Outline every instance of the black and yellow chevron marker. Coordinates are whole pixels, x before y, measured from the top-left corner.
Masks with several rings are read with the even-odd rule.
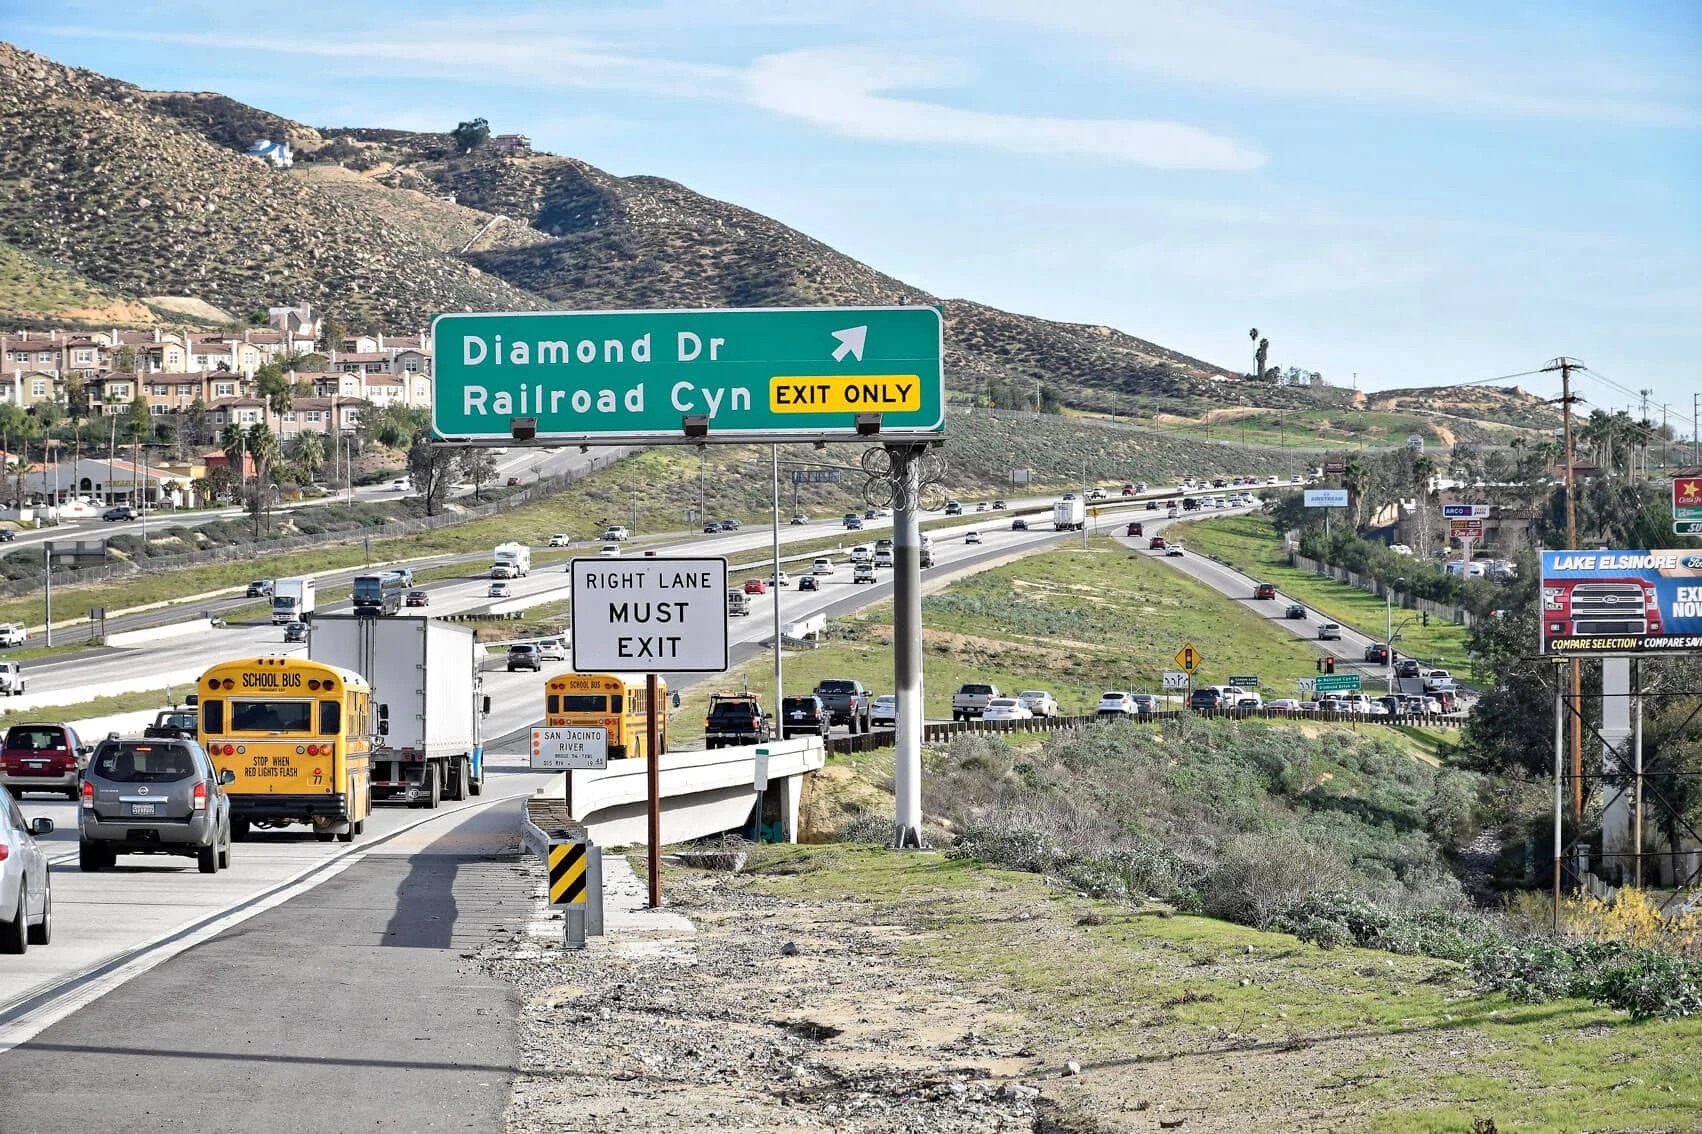
[[[551,905],[563,905],[582,904],[586,903],[586,846],[581,843],[562,843],[551,845],[549,853],[549,892]]]

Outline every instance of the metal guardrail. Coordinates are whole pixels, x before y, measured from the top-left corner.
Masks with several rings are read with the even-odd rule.
[[[1464,727],[1464,716],[1411,715],[1377,716],[1347,712],[1313,712],[1277,709],[1243,710],[1174,710],[1122,718],[1134,722],[1171,721],[1185,718],[1286,720],[1394,727]],[[1004,733],[1079,729],[1102,721],[1119,719],[1116,715],[1083,715],[1017,720],[985,720],[977,718],[961,721],[924,723],[923,743],[940,743],[962,733]],[[895,730],[884,729],[860,734],[829,738],[826,744],[829,753],[846,754],[872,751],[895,745]]]

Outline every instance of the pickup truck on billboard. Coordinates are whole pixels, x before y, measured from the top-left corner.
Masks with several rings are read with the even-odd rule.
[[[1542,648],[1546,654],[1589,655],[1691,652],[1702,650],[1702,552],[1683,550],[1544,552],[1541,592]]]

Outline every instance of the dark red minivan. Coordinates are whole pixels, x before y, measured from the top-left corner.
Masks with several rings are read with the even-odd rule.
[[[53,723],[11,725],[7,730],[0,752],[0,781],[17,796],[30,791],[62,794],[75,801],[78,797],[80,771],[86,754],[74,729],[66,725]]]

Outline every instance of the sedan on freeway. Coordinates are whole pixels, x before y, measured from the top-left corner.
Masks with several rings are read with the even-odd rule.
[[[1123,691],[1108,691],[1103,693],[1096,709],[1096,716],[1103,717],[1131,716],[1136,714],[1137,710],[1131,694]]]
[[[424,607],[429,605],[429,592],[422,590],[414,590],[407,593],[405,600],[405,607]]]
[[[871,704],[869,722],[871,726],[879,725],[896,726],[896,696],[892,694],[883,694],[874,698]]]
[[[813,574],[803,576],[799,579],[798,588],[799,592],[808,591],[815,591],[819,590],[819,581]]]
[[[307,643],[309,638],[309,624],[296,620],[285,624],[283,641],[287,643]]]
[[[1183,557],[1185,553],[1184,549],[1181,545],[1172,543],[1166,547],[1166,557]]]
[[[1307,617],[1307,612],[1304,605],[1297,603],[1293,603],[1288,605],[1285,612],[1285,618],[1292,620],[1305,620]]]
[[[982,720],[1024,720],[1033,718],[1035,714],[1026,708],[1018,698],[992,698],[988,703],[982,715]]]
[[[1044,717],[1053,717],[1059,714],[1058,703],[1050,692],[1042,690],[1028,690],[1019,692],[1017,698],[1033,716]]]
[[[1015,531],[1028,531],[1028,526],[1027,521],[1021,518],[1018,518],[1012,521],[1010,530]]]
[[[51,834],[55,827],[53,819],[42,817],[26,821],[11,795],[0,786],[0,847],[6,851],[0,858],[0,908],[7,916],[0,924],[0,952],[22,954],[31,944],[46,945],[51,941],[51,882],[47,857],[35,841],[36,837]]]
[[[506,598],[511,597],[512,592],[507,582],[499,580],[491,583],[487,589],[487,597],[492,598]]]
[[[976,531],[971,531],[965,534],[965,544],[977,545],[983,542],[980,533]]]

